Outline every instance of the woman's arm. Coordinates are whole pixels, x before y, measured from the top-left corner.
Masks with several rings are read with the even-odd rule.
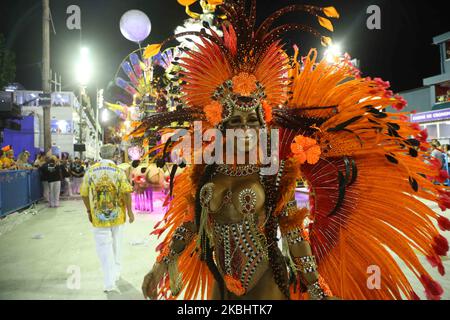
[[[283,237],[286,241],[289,247],[289,251],[302,283],[306,287],[311,300],[318,300],[329,299],[329,290],[321,279],[317,270],[316,260],[307,236],[303,227],[303,223],[309,212],[307,208],[297,209],[297,202],[294,200],[287,204],[280,217],[280,225]]]
[[[142,289],[145,298],[152,299],[157,299],[157,289],[159,284],[163,279],[168,272],[171,279],[171,284],[173,280],[174,286],[177,279],[175,279],[179,276],[172,271],[177,269],[178,260],[179,256],[183,253],[187,246],[192,240],[197,230],[196,225],[192,222],[186,222],[176,230],[171,240],[167,253],[160,256],[150,272],[145,277],[143,282]],[[178,288],[171,288],[173,293],[177,291]]]

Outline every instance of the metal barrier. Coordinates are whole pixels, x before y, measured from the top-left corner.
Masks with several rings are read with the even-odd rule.
[[[14,171],[0,171],[0,218],[24,208],[40,200],[43,194],[38,170],[18,170]]]

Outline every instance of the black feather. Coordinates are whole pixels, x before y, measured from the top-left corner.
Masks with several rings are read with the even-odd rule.
[[[400,130],[400,126],[398,124],[392,123],[388,123],[388,126],[392,128],[392,129],[396,131]]]
[[[346,191],[346,187],[345,178],[343,174],[339,171],[338,173],[339,193],[337,201],[335,207],[330,213],[328,216],[329,217],[330,217],[336,214],[340,208],[344,200]]]
[[[352,178],[348,186],[351,186],[356,180],[358,176],[358,169],[356,163],[354,159],[351,159],[352,169]]]
[[[409,149],[409,154],[413,157],[415,158],[418,157],[418,151],[412,148]]]
[[[415,192],[418,192],[419,188],[419,186],[416,180],[417,179],[415,179],[411,177],[409,177],[409,182],[411,186]]]
[[[361,116],[357,116],[336,126],[337,127],[328,129],[328,132],[333,132],[342,131],[342,130],[347,128],[348,126],[361,119],[363,117]]]
[[[373,114],[376,118],[382,119],[383,118],[387,118],[387,114],[383,112],[380,111],[372,106],[368,106],[364,108],[368,111],[368,112]]]
[[[406,142],[407,143],[412,146],[414,147],[418,147],[420,146],[420,142],[418,140],[414,139],[407,139]]]
[[[388,128],[388,135],[394,137],[401,138],[401,137],[396,130],[392,129],[393,128]]]
[[[350,180],[350,162],[348,158],[346,157],[344,157],[343,160],[344,160],[345,168],[345,182],[347,186]]]
[[[309,116],[305,115],[303,111],[299,109],[290,109],[292,110],[284,109],[273,109],[273,124],[284,128],[303,132],[303,135],[310,136],[316,132],[316,130],[311,128],[313,125],[320,126],[328,120],[327,118],[312,118]]]
[[[389,116],[385,113],[380,112],[380,113],[374,116],[379,119],[387,118]]]
[[[174,164],[176,165],[173,165],[170,176],[170,196],[172,196],[173,190],[174,181],[176,172],[178,168],[178,165]]]
[[[380,123],[376,121],[369,118],[368,121],[373,124],[380,125],[382,125]]]
[[[397,159],[394,157],[390,155],[385,155],[388,161],[394,164],[398,164],[399,163]]]

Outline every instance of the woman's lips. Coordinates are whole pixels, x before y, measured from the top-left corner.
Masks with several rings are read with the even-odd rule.
[[[238,142],[244,142],[248,143],[256,141],[256,137],[250,136],[246,136],[248,137],[241,137],[237,138]]]

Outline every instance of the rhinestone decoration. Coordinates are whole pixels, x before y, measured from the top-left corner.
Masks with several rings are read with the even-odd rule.
[[[223,261],[219,262],[218,266],[225,274],[234,275],[238,275],[243,287],[247,290],[256,272],[259,265],[263,260],[268,259],[267,245],[261,245],[258,240],[263,237],[247,218],[241,222],[229,225],[224,225],[216,223],[214,225],[215,238],[216,246],[222,247],[224,255]],[[240,255],[239,263],[236,263],[236,255]]]
[[[208,207],[210,202],[212,199],[214,189],[214,185],[212,184],[207,184],[203,186],[200,192],[200,202],[203,208],[204,207]]]
[[[302,235],[301,231],[299,228],[295,228],[287,233],[286,238],[289,244],[293,244],[294,245],[302,242],[306,240],[302,237]]]
[[[310,273],[316,272],[317,270],[317,265],[316,260],[314,256],[304,256],[306,257],[296,258],[295,261],[298,271],[305,274]]]
[[[255,212],[257,199],[255,190],[250,189],[243,189],[239,194],[239,202],[242,208],[242,211],[244,215],[254,214]]]
[[[260,168],[258,166],[254,165],[230,166],[232,165],[219,165],[217,168],[217,172],[218,172],[224,175],[232,177],[243,177],[252,175],[260,172]]]
[[[320,285],[318,281],[308,286],[307,289],[309,295],[312,300],[322,300],[326,298],[327,297]]]
[[[281,215],[283,217],[289,217],[290,214],[298,209],[297,205],[297,201],[295,200],[290,202],[286,205],[286,206]]]

